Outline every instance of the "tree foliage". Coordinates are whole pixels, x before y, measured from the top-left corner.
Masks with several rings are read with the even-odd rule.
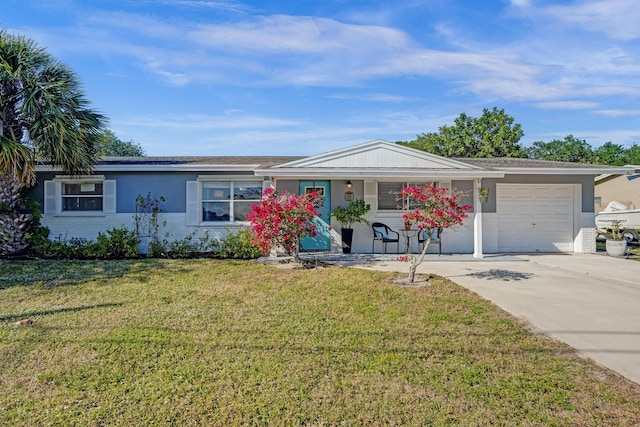
[[[597,148],[593,152],[593,162],[597,164],[607,165],[622,166],[629,164],[627,156],[627,150],[621,145],[612,143],[610,141]]]
[[[22,183],[31,184],[35,178],[34,167],[36,159],[47,161],[60,166],[69,174],[89,172],[97,159],[97,140],[103,128],[106,119],[91,108],[81,89],[76,75],[71,69],[54,58],[32,41],[20,36],[11,35],[5,30],[0,30],[0,119],[2,123],[2,135],[0,139],[0,173],[15,178]]]
[[[562,140],[556,139],[548,142],[536,141],[527,150],[528,157],[534,159],[569,162],[580,163],[589,163],[603,165],[621,166],[629,164],[640,164],[640,146],[634,144],[628,148],[619,144],[615,144],[609,141],[594,149],[583,139],[578,139],[572,135],[568,135]]]
[[[130,156],[137,157],[141,157],[146,155],[145,151],[141,145],[134,142],[132,140],[128,141],[123,141],[118,138],[114,132],[110,130],[107,130],[103,132],[98,141],[98,156],[108,156],[125,157]]]
[[[318,192],[313,192],[302,195],[293,195],[285,191],[278,193],[272,188],[268,188],[264,192],[260,203],[251,206],[251,212],[247,217],[251,223],[254,236],[254,241],[265,253],[269,253],[270,249],[281,247],[298,262],[300,262],[298,251],[300,241],[307,236],[316,237],[317,233],[314,218],[319,215],[318,209],[319,197]]]
[[[584,140],[576,138],[572,135],[567,135],[564,140],[560,140],[556,139],[548,142],[536,141],[532,145],[528,150],[529,157],[535,159],[554,161],[590,163],[593,158],[593,154],[591,146]]]
[[[457,225],[462,225],[464,220],[468,217],[467,211],[471,209],[472,205],[461,205],[459,196],[452,193],[447,187],[435,187],[429,184],[421,186],[413,186],[405,187],[402,191],[402,198],[408,198],[411,206],[417,206],[403,215],[404,221],[416,224],[417,228],[421,230],[434,228],[438,230],[438,235],[444,229]],[[421,253],[417,258],[406,256],[398,258],[403,261],[410,261],[409,281],[414,283],[416,270],[423,261],[431,241],[431,234],[430,233]]]
[[[485,107],[481,116],[477,118],[471,117],[464,113],[455,119],[453,126],[442,125],[437,133],[424,133],[417,136],[416,140],[397,143],[445,157],[524,157],[523,147],[518,143],[524,134],[520,124],[514,123],[514,118],[505,113],[504,109],[494,108],[490,110]]]

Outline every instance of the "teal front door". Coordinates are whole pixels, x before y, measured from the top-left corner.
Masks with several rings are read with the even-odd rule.
[[[316,225],[317,237],[307,237],[302,240],[300,244],[300,251],[326,251],[330,250],[330,216],[331,212],[330,207],[330,181],[300,181],[300,194],[305,194],[316,191],[322,200],[322,204],[318,210],[320,216],[313,219]]]

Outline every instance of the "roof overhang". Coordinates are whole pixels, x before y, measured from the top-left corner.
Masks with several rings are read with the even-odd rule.
[[[261,165],[257,164],[236,165],[214,164],[186,164],[115,164],[103,165],[99,164],[94,166],[93,171],[98,172],[247,172],[252,173]],[[38,165],[35,172],[63,172],[62,168],[56,166],[46,165]]]
[[[602,174],[595,177],[595,181],[596,183],[607,179],[611,177],[622,175],[618,172],[611,173],[603,172]],[[640,165],[626,165],[622,168],[631,168],[631,172],[628,172],[625,174],[630,175],[640,173]]]
[[[632,169],[621,167],[599,167],[588,167],[580,168],[576,167],[564,168],[503,168],[504,174],[537,175],[591,175],[606,174],[625,175],[634,173]]]

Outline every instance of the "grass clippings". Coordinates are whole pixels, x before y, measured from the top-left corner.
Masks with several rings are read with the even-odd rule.
[[[0,425],[226,425],[452,425],[627,426],[640,424],[640,387],[590,361],[578,357],[572,349],[549,338],[532,334],[517,320],[476,295],[444,279],[433,276],[425,287],[401,287],[394,283],[398,275],[347,268],[285,269],[249,262],[202,260],[148,260],[108,262],[0,261]],[[27,317],[33,324],[17,327],[14,323]]]

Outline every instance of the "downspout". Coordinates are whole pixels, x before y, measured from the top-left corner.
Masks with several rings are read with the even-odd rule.
[[[484,258],[483,249],[482,210],[482,204],[480,201],[480,191],[482,184],[482,179],[476,178],[474,185],[473,195],[474,205],[474,247],[473,258]]]

